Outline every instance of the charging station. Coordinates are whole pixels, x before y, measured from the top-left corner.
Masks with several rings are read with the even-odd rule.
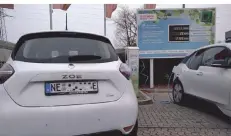
[[[138,95],[139,89],[139,48],[137,47],[128,47],[124,50],[126,50],[126,64],[130,67],[131,71],[131,78],[133,85],[136,95]]]

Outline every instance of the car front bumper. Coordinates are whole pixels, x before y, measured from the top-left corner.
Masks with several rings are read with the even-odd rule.
[[[121,98],[117,101],[105,103],[92,104],[78,105],[62,106],[50,107],[22,107],[16,104],[9,96],[2,85],[0,85],[0,135],[9,136],[44,136],[69,136],[89,134],[101,132],[106,132],[114,130],[119,130],[123,134],[130,133],[124,131],[123,128],[128,126],[135,125],[137,119],[138,113],[138,109],[137,100],[133,92],[126,91]]]

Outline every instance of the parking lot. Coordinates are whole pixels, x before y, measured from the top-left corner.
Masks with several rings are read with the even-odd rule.
[[[153,98],[153,104],[145,105],[139,105],[139,129],[138,136],[185,136],[231,136],[231,125],[230,125],[227,117],[221,113],[217,107],[213,105],[202,100],[197,99],[193,97],[187,97],[187,101],[185,102],[184,106],[179,106],[171,102],[169,97],[167,93],[154,93],[148,95]]]

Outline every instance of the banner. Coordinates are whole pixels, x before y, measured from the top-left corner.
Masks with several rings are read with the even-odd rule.
[[[206,8],[202,9],[177,9],[155,10],[139,10],[137,15],[138,35],[138,46],[140,50],[140,58],[174,58],[183,57],[194,50],[202,46],[213,44],[215,40],[215,20],[216,16],[214,8]]]
[[[15,9],[14,8],[14,4],[0,4],[0,8]]]
[[[117,6],[117,4],[107,4],[105,5],[106,7],[105,11],[106,9],[106,16],[107,18],[111,18],[112,13],[116,10]]]
[[[156,4],[144,4],[144,9],[155,9],[156,8]]]
[[[66,11],[67,11],[67,10],[70,6],[72,4],[53,4],[53,9],[60,9]]]

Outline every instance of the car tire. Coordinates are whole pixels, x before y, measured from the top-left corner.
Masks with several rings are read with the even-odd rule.
[[[126,135],[123,136],[137,136],[138,130],[138,121],[136,121],[136,123],[133,129],[130,134]]]
[[[178,80],[174,81],[172,93],[173,102],[176,104],[180,105],[183,104],[185,96],[185,95],[182,83],[177,79]]]
[[[227,116],[227,122],[230,126],[231,124],[231,117]]]

